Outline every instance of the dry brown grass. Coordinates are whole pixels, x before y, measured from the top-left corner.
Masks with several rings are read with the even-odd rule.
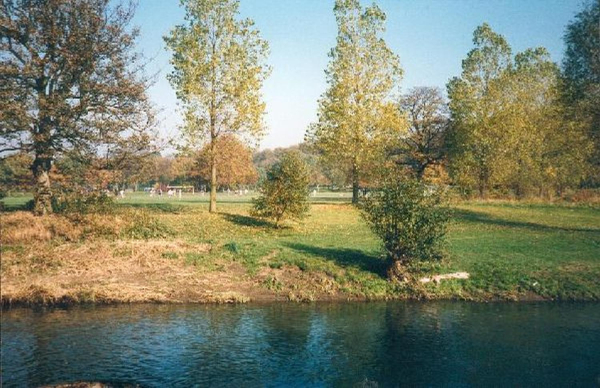
[[[124,240],[117,241],[95,240],[83,244],[66,242],[60,245],[49,243],[26,246],[19,250],[8,250],[2,256],[2,270],[1,275],[2,289],[1,298],[4,305],[18,304],[47,305],[81,303],[188,302],[241,303],[251,300],[242,290],[252,288],[252,282],[246,278],[245,270],[238,266],[228,267],[227,276],[220,274],[205,275],[194,266],[185,264],[184,254],[191,252],[197,255],[210,252],[211,246],[207,244],[193,244],[178,240],[154,240],[146,241]],[[178,252],[178,258],[165,257],[164,252]],[[231,292],[235,283],[238,292]]]
[[[567,200],[576,203],[600,204],[600,190],[596,189],[582,189],[564,197]]]
[[[72,241],[78,241],[82,239],[99,238],[114,238],[122,236],[128,238],[127,231],[134,227],[139,226],[139,216],[141,212],[146,216],[143,220],[150,221],[155,220],[152,216],[141,211],[126,211],[116,214],[104,214],[66,215],[53,214],[42,217],[35,216],[30,212],[19,211],[11,213],[1,213],[1,230],[0,241],[5,245],[29,244],[53,240]]]
[[[2,214],[2,233],[1,238],[3,244],[12,244],[29,243],[43,241],[48,241],[55,238],[61,238],[70,241],[78,240],[81,236],[83,231],[80,226],[63,217],[55,215],[51,215],[46,217],[37,217],[29,212],[13,212],[15,213]]]

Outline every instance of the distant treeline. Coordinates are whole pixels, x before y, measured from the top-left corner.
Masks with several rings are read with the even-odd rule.
[[[168,76],[185,113],[175,156],[160,156],[166,141],[158,138],[155,111],[146,93],[151,82],[135,49],[136,30],[129,26],[135,11],[135,4],[114,4],[105,0],[36,2],[8,0],[2,6],[2,28],[0,32],[0,101],[0,194],[15,190],[34,191],[35,213],[52,212],[52,194],[61,190],[78,191],[151,187],[166,185],[191,185],[211,191],[210,211],[216,211],[216,188],[252,188],[287,149],[261,150],[247,146],[266,133],[261,89],[269,71],[266,61],[269,48],[250,19],[239,19],[239,1],[183,0],[187,23],[174,27],[164,40],[172,55],[173,70]],[[327,88],[318,101],[318,118],[306,131],[305,142],[294,147],[309,164],[311,186],[351,187],[356,202],[361,189],[378,187],[382,176],[419,179],[432,184],[449,185],[465,195],[529,197],[562,195],[566,189],[598,188],[600,179],[600,0],[589,0],[564,31],[565,52],[562,64],[553,63],[545,47],[536,47],[514,54],[506,39],[484,23],[473,32],[473,47],[462,61],[462,73],[448,81],[447,90],[423,85],[399,94],[403,72],[398,55],[389,48],[383,38],[386,15],[376,4],[363,8],[358,0],[336,0],[333,11],[339,31],[326,69]]]

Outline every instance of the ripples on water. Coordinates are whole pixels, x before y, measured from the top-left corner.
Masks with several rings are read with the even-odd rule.
[[[149,387],[182,386],[372,386],[416,386],[551,386],[600,386],[600,304],[521,304],[396,303],[282,304],[238,306],[202,306],[142,305],[45,310],[15,309],[4,312],[2,318],[2,386],[35,386],[73,381],[100,381],[138,384]]]

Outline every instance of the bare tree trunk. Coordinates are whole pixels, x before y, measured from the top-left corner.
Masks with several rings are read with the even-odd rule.
[[[479,175],[479,186],[478,184],[479,197],[484,200],[487,196],[487,190],[489,185],[488,182],[489,181],[487,172],[485,171],[481,171]]]
[[[480,199],[485,199],[487,194],[487,192],[485,184],[482,182],[480,182],[478,190],[479,191],[479,195]]]
[[[357,204],[359,200],[358,195],[359,197],[359,180],[358,169],[356,165],[356,164],[353,165],[352,174],[352,202],[353,204]]]
[[[424,174],[427,166],[426,165],[422,165],[418,167],[417,172],[417,179],[420,181],[424,180],[423,179]]]
[[[52,196],[49,173],[51,165],[51,159],[36,156],[32,168],[36,184],[34,196],[34,208],[33,210],[34,214],[42,216],[47,214],[52,213],[52,205],[51,200]]]
[[[211,165],[211,188],[210,197],[209,212],[213,213],[217,211],[217,204],[216,200],[217,190],[217,180],[216,145],[216,138],[212,136],[211,141],[210,161]]]

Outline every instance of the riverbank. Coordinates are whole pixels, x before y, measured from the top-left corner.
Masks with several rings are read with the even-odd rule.
[[[54,216],[43,220],[24,212],[10,211],[2,214],[1,300],[3,305],[42,305],[92,303],[222,303],[296,301],[414,299],[452,299],[482,301],[501,300],[600,300],[600,208],[582,205],[499,203],[462,203],[453,207],[453,220],[449,228],[446,260],[418,268],[413,282],[396,285],[385,280],[385,262],[381,256],[378,242],[362,222],[356,210],[347,203],[315,203],[306,221],[279,229],[247,215],[250,204],[238,201],[220,204],[220,214],[208,214],[203,202],[192,196],[181,201],[144,198],[122,201],[114,214],[109,216],[92,215],[73,217]],[[469,279],[444,280],[439,284],[418,282],[419,277],[460,271],[469,272]]]

